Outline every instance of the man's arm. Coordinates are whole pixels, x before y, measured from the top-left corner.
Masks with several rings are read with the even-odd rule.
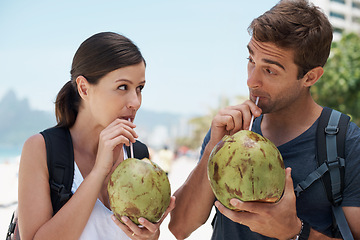
[[[355,240],[360,240],[360,217],[359,219],[360,213],[360,207],[343,207],[343,210],[347,221],[353,236]]]
[[[204,151],[200,161],[193,171],[191,173],[186,181],[174,194],[176,197],[176,208],[170,213],[171,218],[169,228],[177,239],[185,239],[196,229],[206,222],[210,214],[215,198],[210,185],[207,174],[207,166],[209,155],[216,144],[226,135],[232,135],[240,130],[249,128],[252,111],[257,118],[260,115],[261,111],[254,103],[249,100],[242,104],[226,108],[220,111],[214,118],[211,125],[211,133],[209,142],[203,147]]]
[[[210,186],[207,175],[207,160],[212,149],[209,143],[205,148],[204,153],[199,163],[191,173],[185,182],[174,194],[176,197],[176,208],[170,213],[171,219],[169,225],[170,230],[178,240],[187,238],[190,234],[207,221],[215,198]]]

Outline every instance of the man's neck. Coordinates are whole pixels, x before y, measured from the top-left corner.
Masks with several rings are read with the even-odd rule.
[[[295,103],[287,108],[273,113],[264,114],[261,125],[261,129],[264,136],[270,140],[277,146],[279,146],[295,138],[300,135],[312,126],[315,121],[317,120],[321,113],[322,107],[315,103],[313,99],[310,98],[303,101],[299,101]]]

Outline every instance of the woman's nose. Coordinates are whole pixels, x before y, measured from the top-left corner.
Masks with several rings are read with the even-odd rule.
[[[130,94],[128,97],[127,107],[133,109],[138,110],[140,108],[141,104],[141,95],[137,94]]]

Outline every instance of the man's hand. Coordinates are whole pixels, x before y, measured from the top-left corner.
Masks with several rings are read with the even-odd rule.
[[[286,168],[286,181],[284,193],[279,202],[275,203],[245,202],[243,202],[238,199],[231,199],[230,203],[239,211],[233,211],[228,209],[219,202],[217,201],[215,205],[221,213],[233,221],[248,226],[253,231],[268,237],[283,239],[289,239],[299,233],[301,228],[301,220],[297,217],[296,206],[296,198],[294,193],[293,182],[291,176],[291,168]]]
[[[224,135],[232,135],[237,132],[241,130],[247,130],[250,125],[252,114],[255,117],[259,117],[261,114],[261,110],[253,101],[248,100],[243,103],[239,105],[227,107],[219,111],[217,115],[213,119],[211,127],[211,141],[216,143],[220,141]]]

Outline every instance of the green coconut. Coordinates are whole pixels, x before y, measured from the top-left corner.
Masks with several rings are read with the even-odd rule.
[[[117,218],[121,221],[121,216],[126,216],[137,225],[139,225],[138,218],[142,217],[153,223],[158,222],[161,218],[169,205],[171,194],[170,184],[166,173],[156,164],[147,159],[140,160],[133,158],[129,158],[119,164],[112,174],[108,183],[108,191],[111,209]]]
[[[276,146],[268,139],[256,133],[246,130],[242,130],[231,136],[224,136],[222,140],[214,147],[210,155],[208,163],[208,176],[210,184],[215,196],[223,205],[232,210],[236,210],[230,203],[231,198],[236,198],[242,201],[277,202],[282,196],[285,185],[285,169],[282,157]]]

